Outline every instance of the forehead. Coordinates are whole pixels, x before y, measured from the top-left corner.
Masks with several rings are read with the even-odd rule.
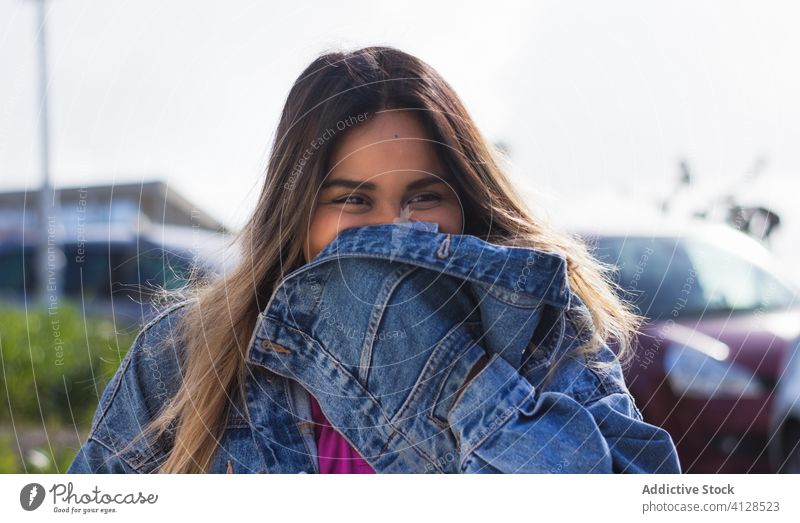
[[[367,177],[391,171],[419,171],[440,174],[441,167],[436,146],[426,129],[420,116],[414,110],[391,110],[377,113],[366,122],[345,132],[338,141],[331,155],[331,178],[347,175],[347,177]]]

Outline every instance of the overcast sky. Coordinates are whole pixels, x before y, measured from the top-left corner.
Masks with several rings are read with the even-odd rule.
[[[489,140],[509,143],[515,180],[546,207],[558,209],[560,202],[602,195],[664,195],[676,180],[678,159],[688,157],[695,177],[713,188],[736,182],[761,153],[768,159],[767,170],[796,184],[786,190],[796,195],[800,173],[800,34],[797,2],[510,2],[450,3],[425,1],[285,3],[245,1],[127,1],[49,0],[47,20],[51,111],[51,172],[56,185],[127,182],[159,178],[233,228],[238,227],[252,210],[262,179],[268,147],[285,97],[294,79],[315,56],[326,49],[378,44],[395,45],[431,63],[454,85]],[[40,183],[35,6],[32,0],[0,0],[0,188],[34,188]]]

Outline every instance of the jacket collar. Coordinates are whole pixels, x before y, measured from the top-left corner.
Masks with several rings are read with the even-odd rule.
[[[286,280],[315,267],[338,259],[350,257],[364,257],[379,258],[405,263],[439,271],[446,274],[529,297],[562,309],[570,307],[571,292],[569,288],[566,257],[562,254],[526,247],[516,247],[493,244],[471,235],[459,235],[436,232],[437,224],[430,222],[405,222],[409,224],[381,224],[345,229],[310,262],[289,274],[277,285],[276,289]]]

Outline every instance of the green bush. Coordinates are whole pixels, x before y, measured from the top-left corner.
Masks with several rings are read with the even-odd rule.
[[[31,308],[26,311],[17,307],[0,305],[0,473],[42,472],[47,473],[64,472],[85,439],[100,396],[133,342],[137,332],[134,327],[119,333],[109,317],[84,317],[77,305],[65,300],[51,310]]]
[[[7,427],[12,420],[16,424],[85,426],[89,424],[105,386],[134,340],[136,333],[134,329],[125,329],[131,332],[118,333],[109,317],[84,317],[77,306],[65,300],[51,311],[41,308],[25,310],[0,305],[0,365],[2,369],[0,392],[0,425]]]

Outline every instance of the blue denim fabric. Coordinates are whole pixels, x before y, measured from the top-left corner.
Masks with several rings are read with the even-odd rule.
[[[243,404],[235,400],[211,472],[318,472],[308,393],[314,394],[331,422],[378,472],[607,472],[680,473],[675,445],[666,431],[643,421],[611,350],[604,344],[594,358],[612,364],[609,371],[600,373],[570,351],[588,343],[593,328],[587,308],[569,288],[564,258],[538,250],[497,246],[471,236],[438,233],[435,224],[414,222],[346,229],[313,260],[284,278],[259,318],[247,351],[248,373]],[[111,453],[133,437],[175,390],[180,377],[181,347],[169,334],[184,304],[179,304],[146,325],[103,394],[89,436],[67,472],[153,472],[163,460],[171,441],[143,442],[119,458]],[[489,363],[455,396],[467,372],[483,353],[489,357]],[[542,381],[547,370],[556,367],[551,380]]]

